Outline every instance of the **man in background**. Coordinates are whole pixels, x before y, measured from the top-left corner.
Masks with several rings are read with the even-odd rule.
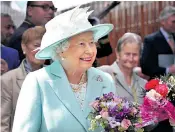
[[[145,37],[144,41],[144,45],[143,50],[141,61],[142,72],[147,75],[151,77],[151,78],[158,77],[161,75],[164,75],[169,73],[174,74],[175,74],[174,54],[175,54],[175,40],[174,36],[175,30],[175,7],[171,6],[169,6],[165,8],[164,9],[160,14],[159,18],[161,26],[159,30]],[[166,61],[170,61],[172,57],[173,61],[172,59],[172,64],[170,63],[166,63]]]
[[[1,13],[1,44],[6,45],[8,44],[10,39],[14,32],[15,27],[12,18],[11,20],[11,16],[9,14]]]
[[[54,6],[52,2],[53,1],[28,1],[27,3],[26,18],[22,24],[20,26],[15,32],[9,42],[8,46],[13,48],[17,50],[19,53],[20,61],[22,61],[25,57],[22,51],[21,45],[22,35],[27,29],[36,26],[43,26],[50,20],[54,17],[54,12],[58,11],[57,10]]]

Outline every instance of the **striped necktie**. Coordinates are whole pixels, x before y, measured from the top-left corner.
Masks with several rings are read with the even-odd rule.
[[[170,34],[168,38],[168,43],[172,50],[175,55],[175,44],[173,36]]]

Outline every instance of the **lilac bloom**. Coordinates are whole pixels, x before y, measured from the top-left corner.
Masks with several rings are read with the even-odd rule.
[[[112,121],[109,122],[111,128],[115,128],[116,126],[120,126],[120,122]]]

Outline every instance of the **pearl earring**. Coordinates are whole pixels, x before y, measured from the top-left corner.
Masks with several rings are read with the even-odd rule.
[[[66,59],[63,57],[61,57],[61,60],[64,61]]]

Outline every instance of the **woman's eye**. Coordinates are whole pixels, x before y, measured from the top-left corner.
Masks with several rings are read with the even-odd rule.
[[[93,45],[97,44],[93,41],[91,42],[89,43]]]
[[[127,56],[131,55],[129,53],[125,53],[126,57]]]
[[[86,44],[84,43],[79,43],[80,46],[84,46]]]
[[[36,47],[41,47],[38,45],[33,45]]]

